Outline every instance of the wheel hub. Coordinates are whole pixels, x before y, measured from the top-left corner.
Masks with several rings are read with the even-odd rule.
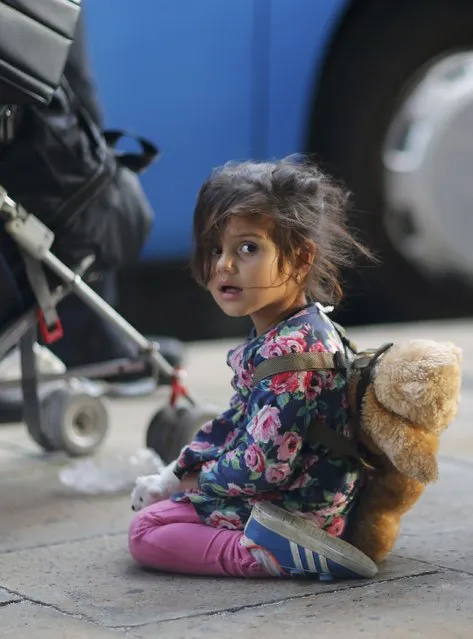
[[[73,427],[76,431],[78,435],[82,436],[86,436],[92,432],[93,428],[93,418],[88,411],[81,410],[74,415],[73,423]]]
[[[94,448],[103,437],[101,425],[101,412],[98,406],[94,405],[93,401],[88,403],[82,397],[79,401],[74,397],[66,413],[64,423],[64,430],[67,440],[71,442],[78,448]]]
[[[397,249],[412,263],[433,275],[452,273],[473,279],[473,252],[470,247],[473,234],[473,144],[471,136],[473,129],[473,51],[446,55],[429,66],[411,88],[396,114],[388,130],[383,151],[384,187],[386,206],[384,220],[387,231]]]

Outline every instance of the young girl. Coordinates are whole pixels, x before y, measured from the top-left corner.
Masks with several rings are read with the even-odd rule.
[[[346,377],[342,371],[284,372],[254,383],[253,372],[262,362],[291,353],[344,352],[339,334],[318,303],[337,303],[342,295],[337,269],[347,263],[351,249],[363,250],[347,231],[344,220],[346,196],[319,168],[288,159],[277,162],[229,164],[215,171],[201,188],[194,216],[195,253],[193,267],[197,280],[206,286],[221,309],[232,317],[250,316],[255,328],[248,342],[229,352],[228,363],[234,373],[232,385],[235,393],[226,412],[204,426],[163,475],[139,478],[133,497],[134,508],[155,501],[136,515],[129,530],[129,550],[138,564],[160,570],[204,575],[249,577],[311,575],[321,578],[372,576],[377,569],[369,559],[341,539],[360,487],[360,468],[354,460],[338,457],[325,447],[306,440],[308,426],[315,418],[348,438],[352,437],[347,415]]]

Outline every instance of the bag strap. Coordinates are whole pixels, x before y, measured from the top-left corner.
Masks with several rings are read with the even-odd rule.
[[[358,372],[358,378],[356,386],[356,405],[359,414],[361,415],[363,399],[368,387],[372,380],[373,372],[379,358],[393,346],[392,342],[383,344],[380,348],[361,352],[357,354],[352,363],[352,369]]]
[[[327,352],[319,352],[315,353],[305,352],[303,353],[291,353],[266,360],[257,366],[254,372],[253,381],[256,384],[268,377],[285,372],[299,372],[315,370],[343,370],[347,369],[345,356],[340,352],[331,353]]]
[[[315,370],[346,370],[346,359],[341,352],[330,353],[326,352],[306,353],[293,353],[266,360],[256,367],[253,378],[255,384],[268,377],[285,372],[301,372]],[[311,445],[323,445],[333,452],[337,456],[350,458],[359,461],[361,457],[356,442],[335,431],[321,421],[312,421],[308,428],[306,440]]]
[[[336,322],[332,320],[331,321],[339,336],[341,340],[344,347],[347,348],[354,354],[358,353],[358,348],[355,342],[354,342],[349,338],[345,328]]]
[[[314,421],[309,424],[306,436],[306,441],[313,446],[322,445],[327,448],[338,457],[345,457],[353,459],[357,461],[362,461],[362,457],[356,441],[349,439],[340,433],[332,429],[323,422],[319,421]]]
[[[159,150],[157,146],[145,138],[131,134],[123,130],[113,129],[103,131],[103,135],[106,142],[109,147],[115,150],[115,155],[117,160],[121,166],[123,166],[136,173],[140,173],[150,165],[159,155]],[[128,137],[139,143],[141,147],[141,153],[123,152],[117,152],[115,149],[118,142],[123,137]]]
[[[104,143],[111,150],[116,161],[119,165],[127,168],[135,173],[140,173],[154,162],[157,157],[159,157],[160,151],[156,145],[147,139],[120,129],[109,129],[104,131],[100,130],[98,126],[72,87],[65,75],[61,79],[61,86],[68,101],[71,108],[75,108],[77,112],[77,117],[82,119],[82,123],[86,125],[89,135],[92,137],[99,148]],[[141,147],[141,153],[129,152],[121,152],[116,150],[116,145],[122,137],[128,137],[138,142]]]

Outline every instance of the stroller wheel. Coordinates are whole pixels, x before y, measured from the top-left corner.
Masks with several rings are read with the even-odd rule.
[[[103,441],[108,431],[108,415],[103,401],[99,398],[69,389],[55,389],[42,400],[42,428],[45,438],[53,448],[51,450],[64,451],[72,457],[83,456],[93,453]]]
[[[190,442],[197,431],[203,423],[202,414],[198,409],[185,407],[175,408],[168,406],[157,412],[151,420],[148,427],[146,439],[146,446],[156,452],[166,465],[177,458],[182,448]]]
[[[27,422],[26,424],[28,432],[31,437],[44,451],[49,452],[55,452],[58,450],[51,442],[46,436],[43,430],[39,431],[39,432],[34,429],[30,428],[29,424]],[[43,407],[42,403],[42,411],[44,415]],[[40,425],[43,426],[43,424]]]

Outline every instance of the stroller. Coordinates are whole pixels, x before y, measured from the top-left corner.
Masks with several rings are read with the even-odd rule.
[[[146,446],[154,450],[167,463],[174,459],[182,447],[189,442],[205,417],[183,383],[183,373],[173,368],[159,352],[159,345],[148,341],[86,284],[83,279],[94,260],[93,256],[85,258],[77,269],[73,270],[56,257],[50,250],[54,240],[54,233],[36,217],[11,198],[0,184],[0,360],[18,344],[20,351],[21,379],[0,382],[0,388],[21,385],[23,397],[23,416],[29,435],[45,451],[64,451],[71,456],[84,456],[93,453],[103,442],[110,425],[104,402],[97,393],[90,392],[86,383],[79,382],[126,372],[135,372],[150,366],[157,381],[161,374],[172,381],[169,405],[157,411],[147,427]],[[116,326],[139,347],[140,355],[136,360],[120,359],[44,375],[38,373],[35,349],[38,329],[45,344],[49,344],[62,337],[62,327],[55,309],[59,301],[67,294],[76,294],[91,308]],[[54,386],[60,379],[63,384]]]
[[[146,445],[156,451],[165,461],[173,459],[199,425],[198,408],[182,383],[182,373],[171,366],[161,355],[157,346],[149,342],[87,285],[96,264],[120,265],[133,260],[147,236],[153,214],[136,176],[154,160],[158,152],[155,146],[142,138],[135,138],[142,149],[141,154],[118,151],[115,147],[123,135],[122,131],[101,131],[86,53],[81,2],[42,0],[33,12],[24,2],[0,1],[0,19],[14,19],[15,28],[3,30],[0,46],[0,71],[0,147],[4,144],[0,159],[0,362],[19,345],[21,369],[21,379],[0,382],[0,388],[21,386],[23,398],[23,417],[32,439],[46,451],[64,451],[73,456],[88,455],[100,446],[108,430],[108,418],[103,401],[86,380],[151,369],[156,380],[162,375],[162,383],[171,384],[170,405],[156,413],[147,430]],[[39,375],[35,350],[38,329],[46,346],[61,337],[63,331],[55,307],[63,297],[71,293],[80,297],[89,307],[114,324],[140,350],[136,360],[112,361]],[[57,225],[65,221],[72,230],[67,238]],[[33,38],[36,47],[20,46]],[[54,254],[50,250],[56,235]]]

